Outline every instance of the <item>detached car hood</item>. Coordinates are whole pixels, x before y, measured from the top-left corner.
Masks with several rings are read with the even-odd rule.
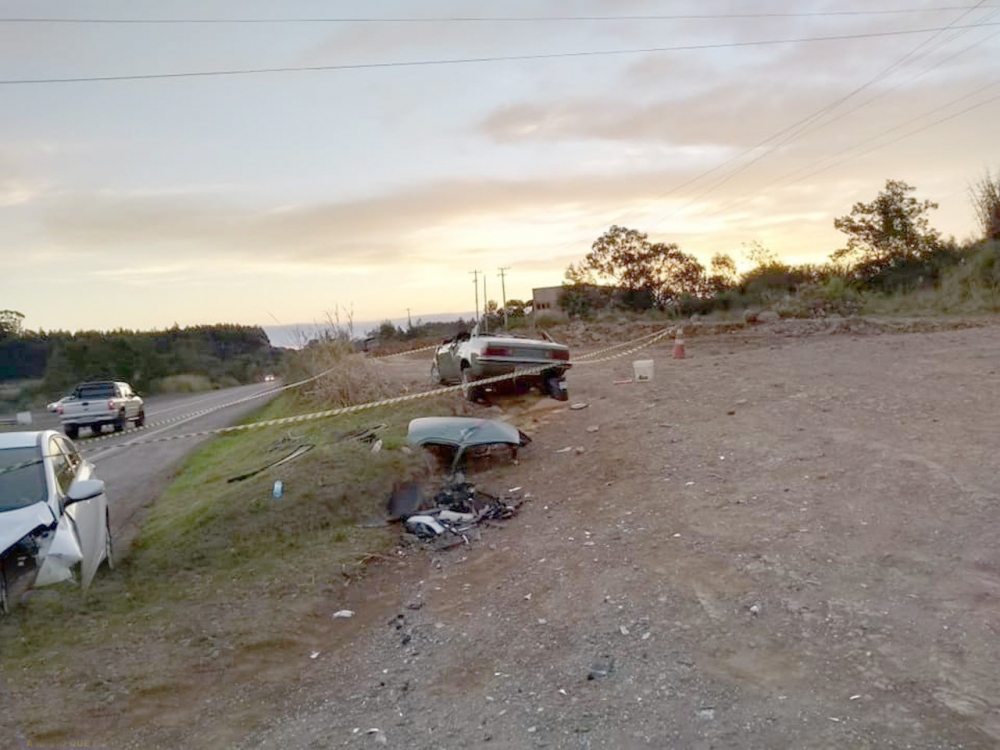
[[[3,554],[23,538],[40,527],[52,527],[56,522],[50,508],[43,500],[34,504],[18,509],[0,513],[0,554]]]
[[[504,422],[466,417],[426,417],[412,420],[409,425],[407,438],[409,443],[420,446],[425,445],[443,445],[459,448],[481,445],[506,444],[517,446],[525,445],[528,441],[527,437],[514,426]]]

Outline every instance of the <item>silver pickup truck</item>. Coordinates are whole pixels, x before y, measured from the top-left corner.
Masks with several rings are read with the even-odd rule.
[[[98,381],[80,384],[73,391],[70,398],[59,403],[57,409],[65,434],[72,439],[77,439],[81,427],[88,427],[94,436],[101,433],[105,425],[112,425],[116,433],[124,430],[130,420],[138,427],[143,427],[145,419],[143,399],[137,395],[127,383],[112,381]]]

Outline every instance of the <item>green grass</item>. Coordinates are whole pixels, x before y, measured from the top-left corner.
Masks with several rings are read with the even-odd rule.
[[[282,613],[342,586],[345,578],[363,574],[365,557],[386,552],[398,539],[397,527],[361,528],[358,522],[381,515],[393,483],[428,472],[424,455],[402,451],[408,422],[416,416],[459,413],[465,408],[460,398],[415,401],[387,410],[371,410],[344,417],[249,430],[216,437],[193,455],[152,508],[131,553],[113,572],[103,571],[86,597],[69,584],[0,620],[0,677],[15,698],[16,709],[0,720],[0,731],[12,720],[36,738],[71,738],[75,730],[72,718],[98,709],[103,701],[181,685],[191,668],[222,648],[235,653],[267,643],[289,642],[289,621]],[[303,396],[284,394],[251,418],[255,421],[304,413],[316,406]],[[226,480],[275,461],[305,442],[316,447],[297,460],[237,483]],[[368,444],[342,438],[347,432],[385,422],[382,450],[373,454]],[[275,478],[285,482],[284,497],[273,499],[271,490]],[[46,708],[55,699],[63,705],[58,713]]]

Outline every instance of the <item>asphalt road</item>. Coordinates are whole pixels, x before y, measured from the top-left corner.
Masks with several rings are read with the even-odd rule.
[[[190,438],[147,444],[128,444],[134,440],[185,434],[228,426],[264,405],[272,396],[265,396],[199,416],[188,416],[195,412],[216,408],[238,400],[275,390],[279,383],[267,383],[231,388],[205,393],[176,396],[151,397],[144,401],[148,426],[142,430],[129,429],[112,437],[109,432],[98,442],[83,436],[75,442],[87,458],[96,465],[98,477],[106,483],[114,544],[119,555],[128,548],[141,526],[145,511],[155,500],[186,457],[208,438]],[[58,420],[44,412],[37,416],[33,429],[58,428]],[[157,424],[167,420],[177,420],[165,425]]]

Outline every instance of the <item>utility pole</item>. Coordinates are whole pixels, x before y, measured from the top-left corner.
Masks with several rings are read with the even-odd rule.
[[[478,284],[478,275],[479,271],[475,270],[469,273],[474,276],[474,285],[476,296],[476,303],[475,314],[476,322],[478,325],[479,319]]]
[[[411,329],[413,328],[411,315],[410,312],[410,308],[407,308],[408,320],[408,328]]]
[[[483,326],[484,328],[483,333],[488,333],[488,301],[486,280],[486,276],[485,271],[483,277],[484,299],[484,307]]]
[[[504,328],[506,329],[508,325],[508,317],[506,300],[505,289],[505,271],[510,270],[510,267],[503,267],[499,269],[499,275],[501,279],[502,287],[503,310],[504,320]]]

